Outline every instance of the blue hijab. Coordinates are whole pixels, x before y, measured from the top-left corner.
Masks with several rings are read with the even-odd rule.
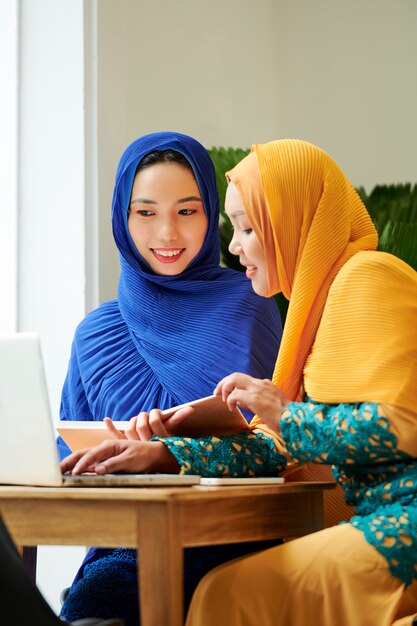
[[[275,301],[256,296],[243,273],[220,267],[220,249],[218,229],[219,205],[214,166],[205,148],[192,138],[178,133],[166,132],[147,135],[136,140],[123,153],[117,170],[112,206],[112,224],[114,237],[120,253],[121,272],[117,300],[104,303],[86,317],[76,329],[69,367],[62,394],[61,419],[78,420],[102,420],[106,415],[118,420],[127,420],[141,411],[148,411],[156,407],[163,409],[211,394],[218,380],[237,370],[261,378],[271,378],[281,338],[281,322]],[[176,276],[156,275],[136,249],[127,228],[127,219],[133,182],[138,164],[151,151],[175,150],[184,156],[191,165],[202,199],[208,222],[206,237],[200,251],[183,272]],[[64,443],[59,441],[61,458],[69,453]]]

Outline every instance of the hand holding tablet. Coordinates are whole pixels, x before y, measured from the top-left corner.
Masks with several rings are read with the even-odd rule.
[[[161,411],[164,421],[172,435],[179,436],[199,437],[212,435],[217,436],[231,435],[247,430],[249,426],[241,411],[235,406],[231,411],[221,397],[213,395]],[[72,451],[95,446],[105,440],[114,437],[103,421],[96,422],[90,421],[60,421],[57,426],[57,431]],[[192,406],[193,411],[184,417],[181,422],[173,425],[169,424],[169,420],[179,409]],[[115,428],[122,433],[129,427],[130,421],[113,421]]]

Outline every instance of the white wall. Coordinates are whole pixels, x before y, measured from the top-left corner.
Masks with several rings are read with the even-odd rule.
[[[280,58],[284,59],[277,77],[280,119],[277,131],[279,135],[300,136],[316,143],[326,149],[341,165],[354,184],[363,185],[369,190],[377,183],[417,182],[415,148],[417,144],[417,39],[415,35],[417,20],[417,2],[413,0],[351,0],[347,3],[343,0],[293,0],[277,3],[277,38]]]
[[[115,170],[119,156],[129,142],[142,134],[158,130],[177,130],[193,135],[208,147],[215,145],[247,147],[253,143],[284,137],[300,137],[317,143],[336,159],[355,185],[364,185],[369,191],[376,183],[416,181],[415,151],[417,132],[415,113],[417,109],[417,39],[414,32],[417,21],[417,2],[413,0],[297,0],[213,0],[209,2],[157,0],[100,0],[98,7],[98,79],[100,242],[100,300],[111,298],[116,292],[118,264],[109,225],[110,204]]]

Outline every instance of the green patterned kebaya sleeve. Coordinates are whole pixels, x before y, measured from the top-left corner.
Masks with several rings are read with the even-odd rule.
[[[354,464],[368,465],[404,458],[405,454],[397,450],[397,440],[394,434],[389,428],[390,421],[382,415],[379,405],[374,403],[340,404],[336,405],[322,404],[311,401],[290,403],[283,411],[280,422],[281,432],[284,439],[290,456],[299,462],[311,462],[329,464],[336,466]]]
[[[166,445],[181,467],[181,473],[188,474],[197,474],[208,477],[271,476],[276,476],[285,469],[286,463],[285,457],[276,451],[272,438],[263,433],[254,433],[250,431],[245,432],[236,435],[221,437],[212,436],[193,439],[185,437],[153,438]]]

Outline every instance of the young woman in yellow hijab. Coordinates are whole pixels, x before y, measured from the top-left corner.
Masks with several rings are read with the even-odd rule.
[[[157,426],[153,441],[118,440],[72,456],[63,463],[63,471],[81,472],[92,467],[99,473],[115,471],[178,471],[212,476],[265,475],[283,472],[290,462],[331,465],[348,503],[355,508],[355,516],[348,522],[219,567],[203,579],[194,595],[186,626],[311,626],[409,626],[417,612],[417,506],[414,502],[417,491],[417,273],[400,259],[377,251],[377,234],[363,203],[336,163],[320,149],[304,141],[284,140],[253,146],[251,154],[230,172],[226,208],[235,229],[230,250],[238,255],[255,292],[265,297],[282,291],[290,303],[272,382],[236,372],[220,381],[215,392],[255,413],[252,431],[231,437],[194,439],[169,437],[169,424],[156,409],[152,414],[152,424]],[[148,460],[163,448],[164,454],[157,463]]]
[[[290,303],[282,342],[272,382],[236,373],[221,380],[215,392],[256,413],[255,424],[265,431],[264,423],[283,438],[290,458],[296,461],[330,464],[356,514],[348,524],[339,525],[217,568],[204,578],[195,592],[186,626],[214,626],[219,623],[237,626],[368,626],[411,625],[417,610],[417,507],[415,500],[417,485],[417,272],[396,257],[375,250],[378,238],[366,209],[353,188],[334,161],[320,149],[305,142],[288,140],[253,146],[251,154],[227,175],[230,182],[225,206],[235,229],[230,250],[239,256],[255,291],[264,297],[282,291]]]

